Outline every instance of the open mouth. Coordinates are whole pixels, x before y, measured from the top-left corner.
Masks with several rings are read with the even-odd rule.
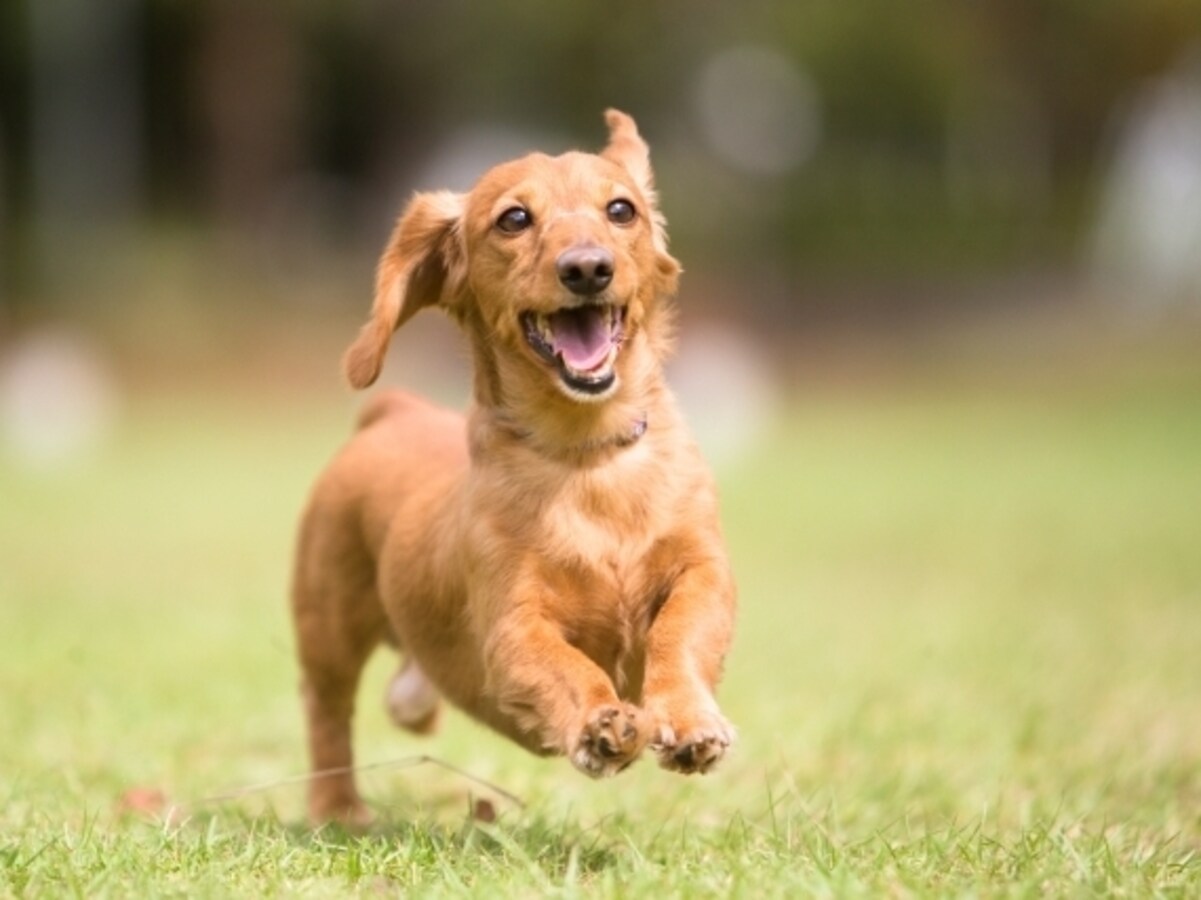
[[[616,381],[614,367],[624,334],[625,307],[608,304],[586,304],[561,309],[549,314],[528,311],[521,314],[521,321],[527,342],[541,358],[555,366],[562,381],[572,391],[596,396],[607,391]]]

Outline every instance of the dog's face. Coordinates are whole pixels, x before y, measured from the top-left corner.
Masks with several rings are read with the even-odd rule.
[[[525,366],[512,366],[512,377],[551,378],[558,389],[577,401],[603,400],[615,391],[619,378],[618,362],[625,340],[638,332],[650,305],[669,287],[664,278],[675,275],[670,265],[660,272],[654,234],[656,212],[630,172],[622,165],[597,155],[571,153],[554,158],[536,154],[489,171],[467,198],[463,238],[467,248],[467,280],[490,334],[513,351],[506,358],[525,358]]]
[[[392,331],[423,305],[439,303],[477,337],[486,336],[487,356],[506,392],[530,397],[549,387],[576,402],[601,402],[613,396],[635,362],[627,359],[660,300],[674,292],[680,267],[667,252],[662,218],[657,209],[647,149],[629,116],[609,111],[610,143],[600,155],[573,152],[556,157],[534,154],[489,170],[468,194],[425,194],[416,196],[401,219],[380,263],[373,317],[347,355],[346,366],[351,383],[360,388],[375,380]]]

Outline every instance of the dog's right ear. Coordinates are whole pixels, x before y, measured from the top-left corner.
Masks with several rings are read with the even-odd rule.
[[[460,244],[459,226],[464,206],[464,197],[451,191],[415,195],[397,223],[377,266],[376,289],[370,318],[344,356],[343,365],[348,382],[356,389],[366,388],[378,378],[393,332],[421,308],[439,302],[448,303],[462,278],[462,252]]]

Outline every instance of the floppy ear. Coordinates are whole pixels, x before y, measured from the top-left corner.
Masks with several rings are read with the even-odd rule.
[[[458,226],[463,209],[463,196],[450,191],[415,195],[398,221],[377,266],[376,289],[370,318],[344,356],[343,365],[349,383],[356,389],[368,387],[378,376],[393,332],[421,308],[441,301],[448,302],[458,280],[461,256],[458,241]]]
[[[624,167],[634,179],[649,206],[653,242],[659,258],[659,269],[667,280],[667,293],[673,293],[680,270],[678,262],[667,252],[666,220],[659,209],[652,168],[650,163],[648,146],[642,138],[632,117],[616,109],[609,109],[604,113],[609,130],[609,143],[599,155]]]

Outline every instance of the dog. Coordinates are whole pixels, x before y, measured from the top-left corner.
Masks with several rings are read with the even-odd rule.
[[[371,315],[343,359],[346,377],[359,390],[377,380],[393,332],[424,307],[439,307],[459,325],[469,341],[474,368],[472,405],[466,417],[396,389],[377,394],[364,406],[356,433],[319,478],[301,522],[292,598],[312,769],[308,808],[311,821],[363,825],[370,820],[352,772],[351,724],[361,669],[379,643],[393,644],[404,660],[386,695],[396,723],[421,734],[437,725],[441,697],[536,754],[561,754],[593,778],[619,773],[649,748],[664,768],[683,773],[708,773],[735,739],[713,696],[734,629],[736,590],[720,528],[715,487],[664,379],[663,364],[672,344],[673,302],[681,269],[669,251],[646,145],[631,116],[608,110],[609,144],[599,153],[533,154],[492,168],[468,193],[417,193],[401,215],[379,262]]]

